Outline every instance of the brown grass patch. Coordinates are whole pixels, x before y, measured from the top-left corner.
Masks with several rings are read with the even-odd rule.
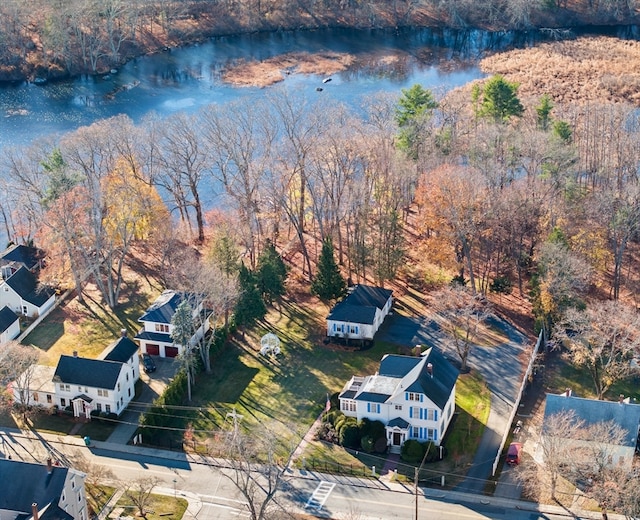
[[[265,87],[283,81],[287,73],[330,75],[345,70],[354,63],[355,59],[351,54],[329,52],[323,53],[311,54],[304,52],[298,52],[276,56],[263,61],[240,61],[224,72],[222,76],[222,80],[235,86],[250,86]]]
[[[607,37],[583,37],[573,40],[541,44],[533,48],[513,50],[493,55],[482,60],[480,66],[484,72],[492,74],[502,74],[510,80],[520,84],[519,94],[523,96],[540,96],[547,93],[558,103],[615,102],[628,102],[638,106],[640,101],[640,42]]]

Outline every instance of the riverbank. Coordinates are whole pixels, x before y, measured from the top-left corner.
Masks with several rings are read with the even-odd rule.
[[[161,9],[151,0],[141,0],[134,5],[118,4],[99,12],[79,0],[70,0],[61,6],[50,0],[34,0],[34,5],[27,9],[0,3],[0,19],[12,22],[0,26],[0,81],[17,81],[28,80],[40,83],[84,74],[105,74],[134,58],[206,41],[214,37],[263,32],[304,31],[333,28],[352,29],[371,29],[432,28],[436,30],[530,31],[539,28],[578,27],[637,24],[640,18],[636,11],[607,11],[608,7],[595,7],[586,0],[571,0],[553,7],[535,6],[509,0],[505,5],[497,0],[456,4],[451,2],[445,9],[428,2],[374,0],[366,3],[358,3],[347,0],[324,0],[321,6],[301,0],[279,1],[259,0],[253,3],[241,0],[164,2]]]

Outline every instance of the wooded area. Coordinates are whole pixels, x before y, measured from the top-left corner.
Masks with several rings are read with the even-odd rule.
[[[319,2],[307,0],[130,0],[4,0],[0,5],[0,80],[49,79],[84,73],[106,72],[133,57],[217,36],[246,32],[309,29],[324,27],[378,28],[419,27],[484,28],[490,30],[572,27],[583,25],[637,24],[637,0],[544,0],[538,3],[525,0],[486,0],[480,1],[458,0],[405,0],[358,2],[351,0],[323,0]]]

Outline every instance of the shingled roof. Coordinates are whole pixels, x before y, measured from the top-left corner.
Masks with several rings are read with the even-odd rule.
[[[43,251],[37,248],[22,245],[14,244],[0,254],[0,265],[15,264],[23,264],[27,269],[32,270],[39,266],[40,261],[44,256]]]
[[[59,361],[53,378],[54,382],[59,382],[83,386],[113,390],[116,386],[117,381],[123,364],[120,362],[85,358],[81,357],[62,355]]]
[[[42,306],[55,292],[53,288],[39,284],[36,278],[29,270],[22,266],[11,276],[4,282],[10,287],[24,300],[38,307]]]
[[[165,290],[153,303],[138,320],[139,322],[171,323],[171,320],[177,308],[182,301],[183,297],[182,293],[171,290]]]
[[[104,360],[124,363],[128,362],[130,358],[136,354],[139,346],[127,337],[120,337],[113,345],[103,358]]]
[[[391,296],[393,291],[388,289],[359,284],[350,291],[346,298],[334,306],[327,318],[328,320],[337,321],[346,321],[351,323],[368,324],[373,324],[377,310],[382,310]]]
[[[625,402],[596,400],[576,397],[563,394],[547,394],[544,416],[545,420],[552,415],[564,412],[573,411],[577,419],[583,420],[587,426],[599,423],[612,421],[627,432],[621,446],[636,447],[640,425],[640,404]]]
[[[49,472],[46,465],[4,459],[0,459],[0,482],[2,482],[2,493],[0,493],[0,511],[2,515],[2,520],[22,520],[32,516],[32,504],[37,503],[39,511],[46,510],[41,517],[49,520],[64,519],[73,519],[70,515],[61,510],[57,505],[63,491],[69,468],[55,466],[51,467]]]
[[[4,306],[0,311],[0,333],[5,331],[16,321],[20,319],[8,306]]]

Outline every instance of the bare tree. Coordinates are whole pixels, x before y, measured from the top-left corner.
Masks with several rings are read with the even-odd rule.
[[[146,519],[147,512],[147,508],[151,500],[153,489],[157,486],[160,481],[160,479],[156,477],[142,477],[130,482],[124,483],[124,495],[131,501],[138,511],[138,516]]]
[[[457,353],[461,361],[461,372],[466,371],[468,357],[474,344],[478,339],[481,325],[493,315],[492,309],[481,296],[462,286],[452,286],[436,292],[432,296],[441,319],[441,326],[452,339]]]
[[[36,371],[36,366],[39,356],[38,350],[33,347],[23,345],[14,341],[12,341],[0,347],[0,382],[5,386],[11,384],[15,399],[15,403],[25,420],[34,403],[32,396],[32,385]],[[5,405],[13,404],[10,398],[5,403]]]
[[[638,371],[631,362],[640,347],[640,318],[635,310],[618,302],[607,301],[591,304],[584,311],[572,308],[567,310],[555,329],[555,333],[558,343],[567,347],[571,361],[588,372],[591,377],[597,398],[602,399],[607,390],[615,383]]]

